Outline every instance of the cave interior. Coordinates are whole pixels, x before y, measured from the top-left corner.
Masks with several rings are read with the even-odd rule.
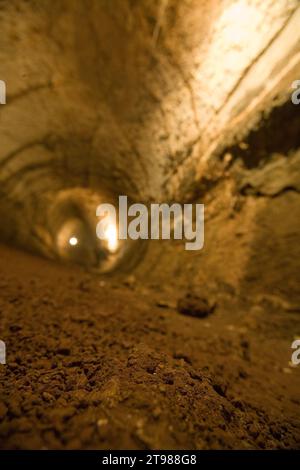
[[[0,0],[0,341],[5,357],[0,365],[0,449],[294,449],[300,446],[300,367],[292,359],[292,343],[300,339],[300,91],[300,9],[298,0]],[[119,239],[120,219],[109,225],[102,240],[97,235],[97,207],[103,203],[118,207],[119,196],[127,196],[128,205],[177,204],[204,204],[204,247],[188,251],[185,239]]]

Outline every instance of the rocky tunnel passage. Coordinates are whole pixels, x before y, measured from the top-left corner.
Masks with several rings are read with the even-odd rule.
[[[7,105],[1,107],[1,218],[7,221],[1,227],[2,237],[47,253],[53,245],[51,209],[68,189],[70,197],[79,188],[93,191],[101,197],[104,188],[114,195],[125,194],[135,200],[149,201],[182,200],[195,197],[203,180],[207,179],[216,159],[233,138],[241,138],[259,117],[261,112],[286,101],[299,64],[299,11],[297,1],[258,1],[218,2],[186,1],[114,2],[99,1],[1,2],[1,78],[7,85]]]
[[[300,78],[300,9],[298,0],[80,0],[0,1],[0,78],[5,84],[5,100],[0,100],[0,236],[2,243],[0,269],[0,337],[7,347],[7,365],[1,365],[0,448],[293,448],[299,446],[299,369],[291,364],[291,342],[299,336],[299,275],[300,107],[292,102],[293,83]],[[116,240],[113,226],[104,242],[96,237],[96,207],[101,203],[116,204],[119,195],[126,195],[131,203],[205,203],[205,242],[202,251],[186,251],[183,240]]]

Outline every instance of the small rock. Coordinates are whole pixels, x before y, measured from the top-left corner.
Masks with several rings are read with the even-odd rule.
[[[107,426],[108,422],[108,419],[104,418],[99,418],[101,419],[98,419],[97,423],[97,427],[100,428],[106,426]]]
[[[223,157],[223,159],[224,163],[228,165],[232,160],[233,159],[233,155],[231,153],[227,152]]]
[[[55,397],[49,393],[47,392],[43,392],[42,395],[43,400],[49,403],[53,403],[51,402],[55,401]]]
[[[195,294],[189,293],[179,300],[177,306],[178,311],[183,314],[194,317],[202,318],[206,317],[214,311],[216,303],[211,301],[204,297],[201,297]]]
[[[240,149],[245,150],[247,150],[249,148],[249,144],[245,142],[240,142],[239,145]]]

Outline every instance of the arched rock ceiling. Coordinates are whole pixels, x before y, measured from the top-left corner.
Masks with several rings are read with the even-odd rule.
[[[34,226],[43,225],[42,212],[58,191],[74,187],[98,190],[105,186],[114,190],[116,194],[125,194],[140,200],[184,198],[192,184],[201,179],[207,164],[233,138],[254,122],[260,110],[271,106],[275,95],[287,99],[292,78],[299,69],[300,8],[297,0],[92,0],[1,0],[0,5],[0,79],[7,83],[7,105],[0,105],[0,164],[2,233],[12,238],[12,228],[19,223],[17,239],[28,238]]]

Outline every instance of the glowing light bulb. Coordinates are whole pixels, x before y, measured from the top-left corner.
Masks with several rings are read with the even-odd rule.
[[[109,251],[114,252],[116,251],[118,246],[117,229],[115,225],[113,224],[108,224],[108,225],[105,231],[105,236],[107,240],[107,246],[109,250]]]
[[[72,246],[76,246],[78,243],[78,239],[75,237],[71,237],[69,240],[69,244]]]

